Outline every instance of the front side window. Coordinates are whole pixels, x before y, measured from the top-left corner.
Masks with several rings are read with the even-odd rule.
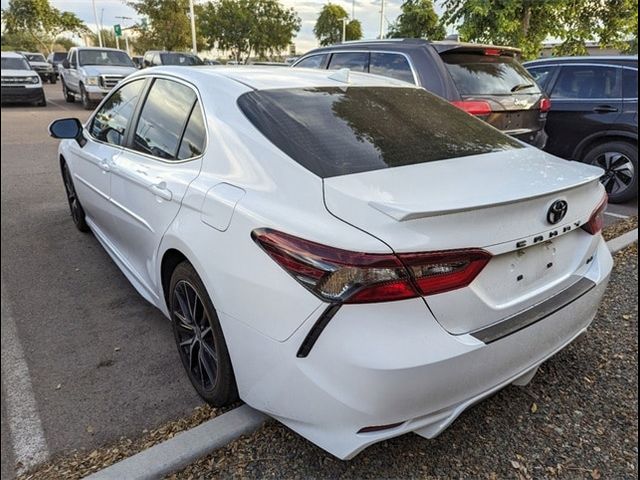
[[[362,52],[339,52],[332,55],[329,66],[329,70],[335,70],[343,68],[347,68],[353,71],[360,72],[366,72],[368,69],[368,53]]]
[[[523,148],[522,144],[423,89],[394,87],[357,87],[353,86],[249,91],[238,98],[238,105],[252,124],[277,147],[299,164],[322,178],[500,151]]]
[[[79,56],[79,61],[81,66],[97,65],[120,66],[134,67],[134,65],[129,56],[124,51],[106,50],[81,50]]]
[[[301,68],[321,68],[326,58],[326,53],[321,55],[313,55],[309,57],[303,59],[295,65],[296,68],[300,67]]]
[[[638,99],[638,70],[625,68],[622,75],[622,83],[623,97],[626,99]]]
[[[512,57],[503,55],[487,55],[480,53],[446,53],[441,56],[457,88],[462,95],[510,95],[516,93],[536,94],[540,92],[539,88],[527,70]]]
[[[190,114],[196,101],[196,94],[192,89],[178,82],[162,79],[156,79],[153,84],[146,99],[139,118],[132,147],[140,152],[167,160],[173,160],[177,158],[178,147]]]
[[[614,67],[585,65],[583,66],[570,66],[562,67],[558,78],[552,92],[551,97],[561,99],[602,99],[621,98],[620,68]]]
[[[390,53],[377,53],[371,53],[370,62],[369,73],[376,74],[412,83],[415,83],[414,77],[408,59],[402,55]]]
[[[95,115],[90,127],[90,132],[92,136],[98,140],[114,145],[121,146],[124,144],[127,131],[126,130],[142,90],[145,83],[145,79],[139,79],[131,82],[121,87],[112,94],[98,111]]]
[[[167,53],[160,54],[161,63],[164,65],[177,65],[181,66],[202,65],[204,64],[200,58],[194,55],[182,53],[171,52]]]

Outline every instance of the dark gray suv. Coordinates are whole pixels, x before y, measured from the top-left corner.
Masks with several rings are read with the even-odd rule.
[[[332,69],[348,68],[353,71],[366,72],[403,80],[420,86],[448,100],[460,108],[483,119],[495,127],[510,135],[540,148],[544,147],[546,140],[544,128],[550,102],[527,71],[517,60],[518,50],[508,47],[463,43],[452,41],[431,42],[418,39],[388,39],[382,40],[349,42],[312,50],[295,62],[292,67]]]

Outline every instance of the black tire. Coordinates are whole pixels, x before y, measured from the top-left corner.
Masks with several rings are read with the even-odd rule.
[[[61,80],[62,84],[63,94],[67,103],[74,103],[75,101],[75,95],[69,90],[64,81],[65,80]]]
[[[630,142],[620,141],[612,141],[597,145],[586,153],[584,157],[584,162],[590,164],[598,166],[605,170],[605,174],[601,180],[609,196],[609,202],[614,203],[623,203],[631,200],[637,197],[638,191],[638,147]]]
[[[93,105],[89,98],[88,94],[83,84],[79,85],[81,101],[82,105],[85,110],[91,110],[93,109]]]
[[[90,231],[90,229],[86,222],[85,213],[77,196],[73,182],[66,162],[62,162],[61,167],[63,181],[72,218],[75,225],[78,230],[85,233]]]
[[[49,78],[49,83],[52,84],[52,85],[57,83],[57,79],[55,74],[52,74]]]
[[[175,268],[171,278],[169,296],[169,305],[175,341],[182,363],[193,386],[199,395],[208,403],[217,407],[223,407],[231,404],[238,400],[238,393],[234,374],[225,339],[214,307],[200,278],[191,264],[185,260]]]

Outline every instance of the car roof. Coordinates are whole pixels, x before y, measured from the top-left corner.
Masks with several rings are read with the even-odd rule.
[[[102,51],[106,50],[113,51],[117,51],[121,52],[126,53],[124,50],[116,49],[117,48],[103,47],[87,47],[80,46],[76,47],[72,47],[73,49],[82,50],[95,50]]]
[[[22,54],[15,52],[8,51],[4,51],[0,53],[2,57],[13,58],[20,58],[24,59],[24,57]]]
[[[550,57],[540,58],[522,63],[525,65],[540,65],[550,63],[599,63],[624,64],[637,63],[638,59],[638,55],[602,55],[598,56],[594,55],[595,56],[568,56]]]
[[[413,49],[419,47],[431,46],[439,53],[454,50],[471,50],[489,48],[496,48],[511,53],[518,53],[521,51],[514,47],[453,41],[454,40],[430,41],[424,39],[406,38],[399,38],[397,39],[377,39],[349,41],[311,50],[305,56],[310,53],[317,53],[325,51],[356,49],[359,47],[366,48],[377,48],[383,50],[397,50],[404,51]]]
[[[302,88],[336,86],[401,86],[409,88],[419,88],[414,85],[387,77],[356,72],[349,72],[349,83],[345,82],[346,78],[342,78],[346,72],[338,70],[325,70],[301,68],[285,68],[281,66],[205,66],[161,66],[143,70],[134,76],[143,76],[147,74],[166,74],[197,83],[210,84],[212,77],[223,77],[241,84],[255,90],[287,88]]]

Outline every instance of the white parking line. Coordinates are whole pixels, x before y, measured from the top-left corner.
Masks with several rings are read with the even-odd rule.
[[[47,99],[47,102],[56,106],[63,109],[68,110],[78,110],[69,107],[64,104],[53,100]]]
[[[19,467],[16,472],[19,474],[36,465],[47,460],[49,454],[36,404],[28,368],[18,336],[16,326],[5,294],[4,281],[0,282],[1,320],[1,364],[2,382],[5,394],[3,397],[15,460]]]
[[[624,215],[611,212],[605,211],[605,215],[611,216],[617,218],[623,219],[627,219],[631,217]]]

